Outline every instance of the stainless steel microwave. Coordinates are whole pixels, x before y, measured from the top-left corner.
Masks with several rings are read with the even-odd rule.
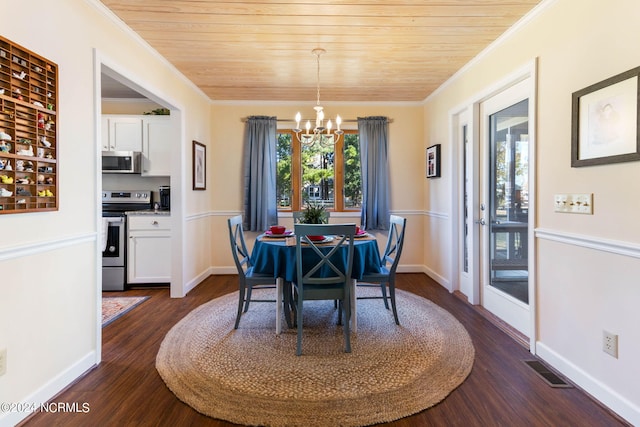
[[[140,173],[141,161],[141,153],[132,151],[102,151],[102,173],[122,173],[135,174]]]

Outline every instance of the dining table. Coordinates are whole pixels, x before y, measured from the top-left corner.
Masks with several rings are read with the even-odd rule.
[[[290,299],[286,290],[291,288],[290,283],[296,280],[296,237],[289,231],[282,235],[272,236],[267,232],[258,236],[251,253],[251,261],[254,273],[270,275],[279,281],[283,290],[284,298],[278,298],[283,301],[287,325],[291,326],[290,315]],[[358,280],[362,279],[365,274],[379,273],[381,266],[381,259],[377,241],[374,235],[365,233],[354,238],[354,246],[353,263],[351,277],[351,328],[353,332],[357,332],[356,299],[355,288]],[[327,242],[318,245],[320,250],[327,253],[334,247],[337,241],[334,236],[327,236]],[[338,253],[346,260],[348,248],[344,247]],[[280,311],[278,306],[277,332],[280,330]],[[307,250],[313,250],[310,246]]]

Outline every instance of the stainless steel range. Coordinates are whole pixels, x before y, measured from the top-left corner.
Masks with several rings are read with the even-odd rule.
[[[126,212],[152,209],[152,192],[147,190],[111,190],[102,192],[103,245],[102,264],[102,291],[123,291],[126,287]]]

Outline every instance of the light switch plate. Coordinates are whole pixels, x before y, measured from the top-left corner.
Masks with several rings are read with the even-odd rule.
[[[554,195],[554,212],[569,213],[586,214],[593,215],[593,193],[564,193]]]

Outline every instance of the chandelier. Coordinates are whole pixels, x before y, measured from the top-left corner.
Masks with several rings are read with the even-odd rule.
[[[316,113],[315,127],[311,130],[311,122],[307,119],[306,126],[306,133],[300,129],[301,115],[298,111],[295,118],[296,122],[296,127],[294,131],[299,142],[307,147],[316,144],[326,146],[331,146],[338,142],[343,132],[340,127],[342,121],[339,115],[336,116],[336,123],[337,129],[332,132],[332,121],[328,120],[325,128],[324,121],[324,115],[323,108],[320,104],[320,56],[326,52],[325,49],[317,48],[311,51],[316,56],[317,62],[317,103],[314,109]]]

